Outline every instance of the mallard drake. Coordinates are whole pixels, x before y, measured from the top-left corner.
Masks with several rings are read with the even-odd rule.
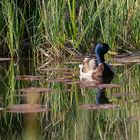
[[[97,62],[96,63],[94,59],[93,58],[90,62],[88,57],[87,59],[86,57],[83,61],[83,64],[79,65],[80,71],[80,75],[83,77],[87,77],[85,76],[93,78],[95,80],[102,81],[100,80],[104,78],[102,77],[108,77],[112,76],[110,77],[114,76],[114,73],[111,67],[111,66],[108,65],[105,61],[104,55],[107,53],[110,48],[108,44],[104,43],[98,43],[95,48],[95,53]]]
[[[104,55],[107,53],[110,48],[108,44],[104,43],[98,43],[95,48],[95,53],[97,61],[97,65],[98,65],[96,69],[97,70],[93,72],[92,75],[93,78],[99,80],[101,76],[102,77],[105,77],[114,76],[114,73],[111,67],[111,66],[108,65],[105,61]]]

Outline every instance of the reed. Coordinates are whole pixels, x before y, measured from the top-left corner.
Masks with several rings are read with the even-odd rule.
[[[11,58],[13,58],[13,57],[18,55],[18,49],[20,48],[20,44],[22,37],[24,33],[22,32],[24,32],[25,22],[24,22],[25,20],[23,16],[21,11],[24,11],[25,9],[20,10],[18,6],[17,1],[11,1],[5,0],[7,1],[2,0],[0,4],[1,4],[1,13],[2,13],[1,17],[3,20],[5,25],[3,25],[3,28],[2,28],[0,36],[3,36],[2,41],[4,41],[6,45],[2,47],[8,47]]]
[[[118,48],[123,47],[127,50],[131,50],[138,49],[139,43],[139,14],[139,4],[138,0],[131,0],[107,1],[109,0],[101,1],[98,0],[94,1],[78,1],[73,0],[63,1],[54,0],[44,1],[34,1],[34,3],[30,1],[26,2],[19,2],[16,0],[12,1],[6,0],[2,0],[0,4],[0,12],[1,10],[0,18],[2,21],[0,24],[0,32],[1,40],[5,41],[10,51],[11,56],[13,57],[15,52],[21,47],[21,43],[25,40],[29,40],[33,52],[40,51],[41,47],[48,55],[51,49],[53,58],[53,52],[55,52],[58,57],[62,55],[61,51],[65,48],[65,44],[70,41],[74,49],[77,48],[82,51],[89,51],[95,42],[101,41],[109,43],[112,48],[117,50]]]

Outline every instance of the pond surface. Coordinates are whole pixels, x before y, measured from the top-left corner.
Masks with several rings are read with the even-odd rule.
[[[7,59],[1,59],[0,62],[0,139],[3,140],[47,140],[109,140],[140,140],[139,130],[140,132],[140,56],[125,58],[120,57],[111,61],[111,64],[116,75],[109,82],[100,84],[96,81],[92,81],[88,79],[79,79],[79,69],[78,65],[82,62],[82,59],[65,60],[62,64],[52,64],[39,68],[35,66],[37,65],[28,59],[21,60],[18,62]],[[98,93],[104,92],[103,96]]]

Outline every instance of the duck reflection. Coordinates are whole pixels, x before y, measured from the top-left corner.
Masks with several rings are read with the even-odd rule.
[[[106,88],[99,88],[97,89],[96,98],[96,104],[107,104],[111,103],[107,97],[106,94]],[[99,77],[101,78],[101,84],[107,84],[111,83],[112,79],[113,81],[114,75],[110,76],[106,77],[108,76]]]

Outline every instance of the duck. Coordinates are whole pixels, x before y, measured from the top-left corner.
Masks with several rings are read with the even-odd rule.
[[[105,62],[105,57],[104,59],[105,54],[109,51],[110,48],[108,44],[106,43],[99,43],[95,46],[95,50],[92,51],[92,53],[95,53],[96,58],[96,62],[95,59],[92,59],[91,63],[88,58],[86,58],[83,60],[83,64],[79,65],[80,71],[80,76],[83,77],[90,77],[95,80],[100,81],[102,80],[100,79],[106,79],[102,77],[114,76],[114,74],[113,70],[110,65]]]
[[[107,77],[114,76],[114,74],[113,70],[111,66],[105,62],[105,58],[104,58],[106,53],[110,50],[110,48],[108,44],[106,43],[98,43],[95,47],[95,54],[97,62],[97,66],[96,71],[92,73],[92,76],[93,78],[98,77]]]

